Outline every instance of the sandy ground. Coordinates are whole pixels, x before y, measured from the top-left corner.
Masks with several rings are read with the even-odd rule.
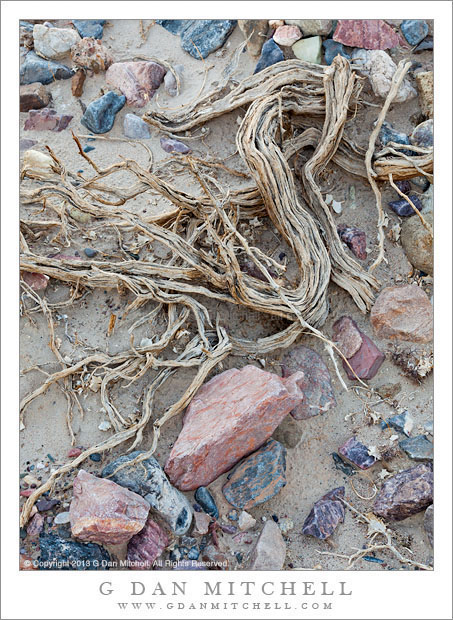
[[[319,553],[334,552],[347,555],[366,544],[366,526],[360,523],[347,510],[345,520],[332,536],[330,544],[302,535],[301,527],[314,502],[330,489],[345,484],[347,499],[361,511],[369,512],[372,500],[361,500],[353,491],[351,480],[360,496],[369,497],[373,492],[372,480],[380,484],[381,463],[376,464],[366,475],[348,476],[336,469],[332,455],[353,432],[367,445],[381,445],[389,442],[392,431],[380,429],[365,412],[364,403],[375,403],[377,399],[361,392],[362,402],[352,391],[343,391],[321,342],[306,336],[301,342],[319,352],[330,369],[338,406],[326,414],[304,421],[288,421],[289,432],[301,436],[297,446],[287,450],[287,485],[275,498],[250,511],[258,521],[251,538],[257,535],[265,518],[290,516],[295,527],[287,536],[287,557],[285,567],[342,570],[348,565],[344,559]],[[146,43],[141,41],[137,20],[110,21],[105,27],[103,42],[111,51],[116,61],[141,55],[160,58],[185,67],[181,96],[172,99],[160,88],[158,97],[151,100],[148,109],[155,109],[159,105],[170,110],[197,98],[207,69],[204,93],[218,82],[242,36],[237,27],[224,48],[208,57],[204,63],[192,58],[179,47],[179,39],[157,25],[151,28]],[[140,310],[122,320],[122,314],[132,296],[120,297],[115,290],[97,290],[66,309],[67,319],[56,320],[56,334],[62,340],[60,352],[74,362],[94,350],[116,353],[129,347],[128,327],[141,316]],[[45,469],[32,472],[45,481],[50,469],[66,462],[71,440],[66,424],[66,399],[58,387],[52,387],[45,395],[35,400],[26,410],[25,427],[20,436],[21,458],[20,471],[25,473],[30,464],[44,463]],[[88,134],[80,122],[83,109],[71,93],[71,80],[61,80],[50,85],[53,106],[58,112],[74,115],[69,128],[61,133],[22,131],[27,114],[21,113],[21,136],[38,140],[40,149],[48,144],[71,171],[91,174],[88,164],[79,155],[70,133]],[[331,165],[326,190],[343,203],[343,213],[336,219],[366,230],[369,254],[365,264],[371,264],[376,256],[377,231],[374,198],[370,188]],[[369,385],[401,384],[395,400],[410,411],[420,432],[432,416],[432,375],[420,385],[405,377],[388,355],[386,361]],[[205,139],[189,139],[196,156],[217,159],[241,170],[246,170],[235,151],[234,135],[243,110],[209,123],[209,133]],[[46,322],[42,315],[36,313],[30,318],[21,318],[21,371],[37,365],[48,373],[59,369],[48,345],[49,338]],[[118,239],[99,224],[80,225],[70,247],[64,248],[52,242],[54,231],[43,237],[33,246],[40,252],[82,253],[85,247],[93,247],[108,256],[119,256]],[[209,309],[218,311],[233,333],[251,338],[271,334],[285,326],[285,322],[239,308],[208,304]],[[98,430],[98,424],[107,418],[97,394],[82,394],[83,418],[76,412],[72,423],[77,446],[86,447],[105,439],[108,433]],[[411,558],[423,563],[432,563],[432,551],[423,528],[423,512],[392,526],[401,545],[412,552]],[[384,352],[390,349],[390,343],[374,338],[368,318],[360,313],[349,296],[335,285],[330,286],[331,311],[322,331],[330,336],[333,322],[345,314],[350,315]],[[376,274],[384,286],[411,282],[412,269],[400,245],[385,239],[387,263],[382,263]],[[134,158],[144,166],[149,156],[143,146],[97,140],[87,143],[96,147],[89,155],[100,167],[110,165],[121,157]],[[111,396],[118,408],[127,416],[139,410],[144,389],[155,373],[151,373],[126,389],[113,388]],[[386,118],[400,131],[407,131],[421,120],[418,99],[393,107]],[[366,106],[346,127],[352,138],[364,147],[379,111],[378,107]],[[261,226],[250,231],[257,244],[275,257],[285,249],[270,222],[265,217]],[[155,408],[157,416],[183,394],[193,374],[183,371],[170,383],[172,388],[158,394]],[[127,203],[137,213],[148,214],[168,208],[169,202],[148,192]],[[158,460],[163,464],[180,429],[182,421],[178,417],[167,424],[156,453]],[[86,105],[99,96],[105,86],[104,73],[87,78],[81,99]],[[354,565],[355,570],[401,569],[401,565],[387,552],[376,554],[386,563],[382,565],[361,560]],[[21,397],[38,387],[44,378],[40,372],[32,371],[21,375]],[[68,298],[68,288],[53,279],[44,294],[50,303]],[[130,112],[140,114],[146,111],[125,106],[118,114],[109,137],[123,137],[123,117]],[[146,143],[152,151],[155,165],[169,156],[159,146],[159,133],[153,129],[152,136]],[[415,464],[402,452],[385,465],[391,473]],[[239,80],[253,72],[255,61],[244,52],[235,78]],[[101,463],[85,462],[85,468],[98,475],[103,464],[126,450],[121,448],[104,455]],[[211,485],[222,515],[230,509],[220,492],[225,475]],[[279,373],[282,350],[265,357],[265,368]],[[223,364],[224,369],[259,362],[231,355]],[[146,326],[136,329],[136,341],[151,336],[162,325]],[[175,177],[172,182],[196,194],[197,188],[188,177]],[[424,52],[414,57],[426,69],[432,69],[432,52]],[[106,337],[110,312],[117,314],[118,320],[114,335]],[[396,412],[387,402],[374,407],[384,418]],[[21,207],[21,218],[28,219],[41,208],[36,205]],[[130,235],[126,239],[130,250],[144,241]],[[125,173],[115,177],[116,184],[125,186],[131,179]],[[149,252],[163,252],[149,244],[141,249],[141,259]],[[349,204],[349,188],[355,186],[356,206]],[[384,204],[395,197],[390,187],[383,195]],[[363,96],[372,103],[377,103],[368,86]],[[387,210],[391,227],[399,218]],[[26,542],[22,545],[35,556],[37,550]],[[149,435],[145,434],[143,449],[149,447]],[[289,263],[288,280],[295,270]],[[68,505],[70,489],[62,500]],[[424,288],[430,296],[431,288],[428,282]]]

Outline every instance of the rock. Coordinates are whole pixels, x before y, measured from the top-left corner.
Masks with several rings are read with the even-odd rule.
[[[322,540],[328,538],[334,531],[338,525],[344,521],[345,509],[343,502],[341,501],[344,497],[344,487],[339,487],[324,495],[322,498],[315,503],[310,513],[303,524],[302,531],[304,535],[311,535]]]
[[[91,37],[95,39],[102,39],[103,33],[103,27],[106,21],[107,20],[98,20],[72,20],[72,22],[81,37],[84,38]]]
[[[116,63],[110,66],[106,74],[106,82],[111,85],[120,90],[126,97],[128,104],[137,107],[143,107],[152,98],[159,87],[166,73],[166,69],[155,62],[140,61],[138,62],[126,62]]]
[[[98,134],[102,134],[110,131],[113,126],[116,115],[123,107],[127,101],[125,96],[119,96],[113,91],[106,92],[106,94],[90,103],[86,109],[80,121],[84,126],[94,133]]]
[[[192,509],[187,499],[170,484],[164,472],[156,459],[151,457],[135,465],[124,467],[111,476],[117,467],[132,460],[143,452],[135,451],[129,454],[120,457],[106,466],[102,471],[102,477],[107,477],[114,482],[145,498],[155,512],[159,514],[170,527],[175,534],[182,535],[189,529],[192,519]]]
[[[27,536],[31,538],[37,537],[41,532],[44,526],[45,516],[38,512],[31,519],[28,524],[27,531]]]
[[[285,20],[287,24],[298,26],[302,31],[304,37],[320,35],[318,36],[327,36],[332,30],[332,20],[319,20],[315,19],[297,20],[293,20]]]
[[[433,37],[431,36],[427,36],[413,51],[413,53],[416,53],[427,50],[433,50]]]
[[[169,541],[165,531],[155,522],[149,518],[141,531],[130,539],[127,549],[127,559],[129,563],[129,568],[133,570],[152,570],[154,562],[162,553]]]
[[[49,281],[49,276],[44,274],[28,272],[21,272],[21,276],[24,281],[33,290],[37,292],[46,289]]]
[[[83,544],[72,540],[68,540],[54,534],[41,534],[39,539],[40,551],[40,570],[109,570],[110,557],[107,551],[99,545],[91,543],[87,544]]]
[[[56,525],[70,523],[70,513],[68,512],[61,512],[55,516],[53,523]]]
[[[361,49],[353,51],[352,55],[353,63],[358,66],[363,73],[368,76],[374,93],[377,97],[385,99],[390,91],[393,76],[396,70],[396,65],[388,54],[381,50],[366,50]],[[394,100],[394,103],[401,103],[409,100],[417,96],[417,92],[406,77],[400,86],[399,90]]]
[[[31,148],[38,143],[37,142],[36,140],[26,139],[21,139],[19,143],[20,152],[21,151],[25,151]]]
[[[272,438],[281,443],[288,448],[295,448],[298,444],[302,435],[302,426],[290,415],[284,418],[284,419],[274,432]]]
[[[67,456],[70,458],[74,458],[78,456],[82,453],[82,450],[79,448],[73,448],[69,450]]]
[[[410,136],[410,140],[411,144],[421,147],[432,147],[434,142],[433,129],[433,119],[428,119],[416,127]]]
[[[299,40],[292,46],[292,50],[297,58],[304,61],[317,64],[321,64],[322,58],[322,40],[320,36],[315,36]]]
[[[166,91],[169,95],[173,97],[177,95],[178,91],[176,79],[172,72],[168,70],[164,78],[164,86]],[[184,71],[184,65],[177,64],[173,68],[180,80],[182,76]]]
[[[432,503],[425,511],[424,520],[424,528],[431,546],[433,548],[434,536],[434,508]]]
[[[404,180],[400,181],[395,181],[395,184],[400,190],[401,191],[407,195],[410,193],[411,189],[411,183],[407,180]]]
[[[94,462],[100,462],[101,460],[101,454],[99,453],[92,453],[89,458]]]
[[[240,530],[242,531],[246,531],[252,528],[256,525],[256,519],[253,518],[250,514],[243,510],[240,514],[238,520],[238,525]]]
[[[373,513],[380,517],[390,520],[400,521],[417,513],[422,511],[428,506],[433,503],[433,475],[432,464],[428,463],[422,463],[416,466],[398,473],[394,476],[385,480],[373,504]]]
[[[192,152],[192,149],[180,141],[178,140],[163,136],[160,139],[161,148],[165,151],[169,153],[176,153],[187,154]]]
[[[222,490],[226,500],[236,508],[244,510],[248,510],[271,499],[286,485],[286,450],[283,445],[271,438],[260,449],[243,460],[228,476],[228,480]]]
[[[393,128],[391,124],[386,121],[383,121],[381,129],[379,133],[379,139],[382,146],[386,146],[390,142],[394,142],[398,144],[410,144],[409,138],[404,132],[399,132]]]
[[[344,457],[349,461],[358,467],[363,470],[370,468],[376,461],[374,456],[369,455],[368,448],[353,436],[344,444],[339,448],[338,453]]]
[[[402,33],[406,40],[410,45],[415,46],[419,44],[428,34],[428,26],[426,22],[422,20],[404,20],[401,24],[400,28]]]
[[[427,72],[418,72],[415,77],[417,86],[419,93],[419,100],[421,109],[424,116],[428,118],[433,118],[434,105],[433,98],[434,97],[433,90],[433,74],[432,70]]]
[[[351,47],[356,47],[368,50],[383,50],[398,47],[403,41],[399,34],[393,30],[391,26],[381,19],[370,19],[368,20],[338,20],[337,26],[333,35],[334,40]]]
[[[255,74],[266,68],[284,60],[284,56],[283,52],[273,39],[270,39],[263,44],[260,57],[255,68],[254,73]]]
[[[119,544],[127,542],[144,527],[149,511],[149,505],[141,496],[126,489],[112,481],[99,478],[81,469],[74,481],[73,488],[73,498],[69,507],[72,535],[83,541],[92,541],[107,544]]]
[[[333,337],[338,346],[359,378],[368,380],[374,377],[385,359],[385,356],[370,339],[360,330],[355,322],[349,317],[341,317],[333,326]],[[343,367],[346,372],[349,379],[353,380],[357,378],[343,359]],[[361,345],[357,348],[359,335],[361,339]]]
[[[71,49],[75,44],[81,40],[77,31],[69,28],[49,28],[41,24],[36,24],[33,29],[34,49],[37,54],[47,59],[58,59],[64,57]]]
[[[366,233],[362,230],[358,228],[344,224],[339,224],[337,227],[337,231],[341,239],[349,248],[357,258],[364,260],[367,258],[366,245]]]
[[[71,60],[79,67],[92,71],[97,74],[98,73],[106,70],[113,64],[114,60],[110,52],[100,41],[95,38],[84,38],[71,49]]]
[[[204,59],[212,52],[222,47],[236,25],[236,20],[193,20],[191,25],[181,33],[181,45],[183,49],[196,59],[200,60],[200,55]]]
[[[195,527],[197,532],[202,535],[207,534],[209,526],[211,519],[209,515],[204,512],[194,512]]]
[[[323,42],[323,46],[325,50],[324,54],[325,58],[325,62],[329,65],[333,62],[334,58],[339,54],[349,60],[351,59],[351,55],[347,54],[342,44],[331,39],[328,39]]]
[[[277,524],[273,521],[269,519],[265,524],[257,542],[251,554],[249,564],[249,570],[276,570],[282,570],[284,564],[286,553],[286,546],[280,530]]]
[[[31,26],[31,30],[22,26],[19,27],[19,45],[27,50],[31,50],[34,46],[33,31],[33,25],[29,25]]]
[[[268,21],[264,19],[262,20],[238,20],[238,26],[247,40],[250,35],[250,38],[247,43],[247,50],[252,57],[258,57],[260,53],[266,38],[268,27]]]
[[[83,151],[84,153],[88,153],[96,149],[94,148],[96,147],[87,145],[83,147]]]
[[[20,112],[27,112],[33,110],[40,109],[45,107],[50,103],[51,96],[48,90],[39,82],[32,83],[20,86]]]
[[[410,435],[414,425],[414,421],[407,410],[402,413],[398,414],[392,416],[381,422],[381,428],[384,429],[391,427],[399,432],[403,433],[407,436],[411,436]]]
[[[417,435],[419,436],[412,437],[399,442],[399,446],[403,449],[410,458],[417,461],[433,461],[433,444],[423,435]]]
[[[285,47],[290,47],[303,36],[298,26],[291,25],[279,26],[274,33],[273,38],[275,42],[278,45]]]
[[[202,554],[202,558],[205,563],[205,568],[208,568],[212,570],[229,570],[229,561],[225,554],[220,551],[213,545],[207,545],[203,550]]]
[[[165,466],[165,470],[171,481],[181,490],[190,490],[207,485],[238,462],[242,458],[263,445],[287,414],[301,402],[303,395],[296,382],[302,378],[301,373],[295,373],[286,380],[248,364],[242,370],[231,369],[219,374],[203,385],[194,396],[185,413],[183,428],[172,450]]]
[[[75,74],[70,68],[63,64],[41,58],[33,50],[26,55],[24,63],[20,66],[20,85],[38,82],[45,85],[52,83],[56,80],[65,79],[69,79]]]
[[[59,132],[65,129],[69,124],[73,117],[72,115],[60,115],[56,113],[56,110],[48,108],[44,108],[41,110],[30,110],[29,115],[24,124],[24,130],[46,131],[54,131]]]
[[[386,338],[425,343],[433,340],[433,307],[425,292],[416,283],[404,286],[384,288],[376,300],[370,315],[370,320],[377,335],[381,338]]]
[[[84,251],[85,255],[89,258],[91,258],[95,257],[98,253],[98,251],[91,248],[85,248]]]
[[[433,274],[433,240],[431,234],[426,229],[418,217],[403,221],[401,229],[401,243],[403,248],[410,263],[417,269],[431,275]],[[431,212],[424,215],[425,221],[433,228],[433,216]]]
[[[433,425],[433,421],[432,419],[430,420],[424,424],[424,430],[428,432],[429,434],[433,435],[434,430]]]
[[[56,506],[60,505],[60,501],[55,499],[51,499],[51,500],[45,498],[41,498],[35,504],[38,510],[38,511],[42,512],[50,510]]]
[[[188,28],[192,25],[194,20],[165,20],[157,19],[155,24],[159,24],[169,32],[175,35],[180,35]]]
[[[409,217],[415,215],[415,211],[408,201],[404,199],[399,199],[401,200],[392,201],[388,203],[391,208],[398,216],[403,217]],[[408,196],[408,197],[419,211],[423,210],[423,205],[416,194],[413,194]]]
[[[204,511],[209,515],[215,518],[218,518],[219,514],[215,501],[208,489],[204,487],[199,487],[196,491],[194,495],[195,499]]]
[[[294,529],[294,523],[291,518],[285,517],[280,519],[279,518],[278,525],[283,535],[287,535],[290,531]]]
[[[124,118],[123,127],[124,135],[129,138],[134,139],[147,139],[151,136],[150,132],[149,125],[138,116],[134,114],[126,114]]]
[[[316,352],[306,347],[300,345],[295,347],[289,352],[285,354],[282,360],[282,374],[284,378],[291,376],[294,373],[299,371],[303,373],[304,378],[298,381],[298,386],[303,393],[304,397],[302,401],[295,409],[291,411],[291,415],[298,420],[308,418],[325,412],[336,406],[336,402],[333,390],[329,371],[322,359]]]
[[[75,74],[72,79],[71,84],[71,92],[74,97],[80,97],[83,93],[83,87],[86,77],[85,70],[79,69]]]

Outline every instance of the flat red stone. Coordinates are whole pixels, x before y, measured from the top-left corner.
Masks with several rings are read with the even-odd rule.
[[[344,44],[348,46],[361,48],[371,50],[383,50],[397,47],[401,45],[407,46],[403,38],[388,24],[384,21],[379,19],[375,20],[339,20],[333,36],[333,40]]]

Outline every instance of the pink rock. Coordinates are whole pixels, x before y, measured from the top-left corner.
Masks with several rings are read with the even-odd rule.
[[[194,397],[186,410],[183,427],[166,463],[165,470],[172,483],[181,490],[191,490],[207,485],[238,462],[241,458],[251,453],[264,444],[287,414],[302,401],[303,395],[297,383],[303,377],[303,373],[297,372],[284,380],[276,375],[249,365],[240,370],[232,369],[221,373],[203,385]]]
[[[350,380],[354,380],[358,377],[362,379],[368,380],[374,377],[385,359],[385,355],[381,352],[368,336],[359,330],[356,323],[349,317],[342,317],[333,326],[333,337],[335,341],[338,341],[340,334],[344,345],[339,347],[343,352],[354,372],[353,373],[349,367],[343,359],[343,366]],[[346,339],[346,335],[350,334],[356,339],[358,334],[360,335],[362,342],[359,348],[349,346],[350,344]],[[356,351],[351,355],[346,355],[345,350],[349,353],[354,350]]]
[[[83,451],[79,448],[73,448],[71,449],[70,449],[67,455],[68,457],[73,458],[78,457],[82,452]]]
[[[281,570],[284,564],[286,553],[286,546],[279,526],[272,520],[268,520],[265,524],[256,545],[251,553],[249,570]]]
[[[69,510],[72,535],[80,540],[108,544],[119,544],[127,542],[144,527],[149,511],[149,504],[140,496],[109,480],[99,478],[81,469],[74,481],[73,490],[74,495]]]
[[[340,224],[337,228],[337,230],[341,240],[346,244],[357,258],[364,260],[367,258],[366,245],[366,233],[362,230],[355,227],[348,226],[344,224]]]
[[[20,492],[20,496],[27,497],[28,497],[36,490],[29,488],[31,489],[21,490]]]
[[[334,323],[333,328],[333,337],[338,347],[345,357],[348,358],[352,357],[359,350],[362,345],[362,337],[361,332],[354,321],[348,317],[343,317]]]
[[[22,272],[21,275],[22,279],[35,291],[45,290],[47,287],[49,279],[49,276],[44,274],[28,272]]]
[[[26,119],[24,126],[24,130],[35,130],[40,131],[45,130],[56,131],[58,132],[64,130],[69,124],[73,117],[72,115],[58,115],[54,109],[44,108],[41,110],[29,110],[29,119]]]
[[[128,104],[138,107],[142,107],[152,98],[159,87],[166,73],[165,68],[155,62],[141,61],[139,62],[130,62],[116,63],[110,66],[106,73],[106,82],[111,85],[119,89],[126,97]]]
[[[32,518],[29,523],[27,529],[27,535],[30,537],[37,537],[41,532],[43,528],[45,519],[44,515],[40,513],[36,513]]]
[[[168,544],[168,538],[164,530],[155,522],[149,518],[144,527],[139,533],[132,537],[128,544],[127,553],[127,559],[130,563],[129,567],[133,570],[151,570],[155,561],[162,553],[165,548]]]
[[[198,533],[203,535],[207,533],[209,525],[211,521],[211,517],[204,512],[194,512],[195,526]]]
[[[332,39],[348,46],[361,48],[371,50],[383,50],[397,47],[401,45],[407,46],[404,40],[392,27],[382,20],[371,19],[369,20],[339,20]]]
[[[378,337],[425,343],[433,340],[433,307],[425,292],[415,284],[396,287],[386,287],[377,298],[370,315],[371,322]]]
[[[290,47],[297,41],[302,38],[302,34],[298,26],[290,25],[284,25],[277,28],[273,36],[274,41],[279,45],[284,46]]]

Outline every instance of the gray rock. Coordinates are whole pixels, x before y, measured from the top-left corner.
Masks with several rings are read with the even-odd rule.
[[[400,472],[393,476],[385,480],[374,502],[372,510],[375,515],[391,520],[400,521],[420,512],[433,503],[433,471],[431,463],[421,463],[418,465]]]
[[[93,543],[85,544],[71,540],[67,540],[56,535],[42,533],[39,538],[41,570],[109,570],[109,565],[110,557],[107,551],[100,545]]]
[[[418,125],[416,128],[415,128],[410,136],[410,140],[411,144],[416,146],[423,147],[433,147],[434,139],[433,130],[434,132],[433,123],[433,119],[429,119]]]
[[[119,96],[113,91],[106,92],[106,94],[90,103],[86,109],[81,119],[81,123],[91,131],[97,134],[101,134],[110,131],[113,126],[116,115],[126,103],[126,97],[123,95]]]
[[[431,547],[433,547],[434,537],[434,507],[432,503],[425,512],[424,519],[424,526],[428,539],[430,543]]]
[[[266,68],[284,60],[284,56],[283,52],[273,39],[267,40],[262,47],[261,55],[255,68],[254,73],[255,74]]]
[[[401,244],[410,263],[417,269],[431,275],[433,274],[433,240],[429,232],[423,225],[418,217],[411,217],[404,220],[401,226]],[[424,219],[433,228],[433,214],[425,210]]]
[[[176,79],[170,70],[166,72],[164,79],[164,86],[166,91],[169,95],[173,97],[177,95],[177,86]],[[184,65],[175,65],[173,68],[180,79],[182,77],[184,70]]]
[[[400,442],[399,445],[411,459],[418,461],[433,461],[433,444],[423,435],[418,435],[418,436],[406,439]]]
[[[30,51],[26,56],[24,61],[20,69],[20,84],[30,84],[35,82],[39,82],[46,85],[61,79],[69,79],[75,74],[70,68],[63,64],[45,59],[38,56],[34,51]]]
[[[186,533],[190,526],[192,519],[192,509],[186,497],[171,485],[157,460],[151,457],[135,465],[124,467],[115,474],[109,477],[119,465],[129,462],[144,452],[140,451],[135,451],[129,454],[120,457],[105,467],[102,472],[102,477],[106,477],[120,485],[144,497],[151,506],[168,524],[177,536]]]
[[[279,526],[272,520],[268,520],[265,524],[258,540],[251,554],[249,564],[249,570],[281,570],[284,564],[286,553],[286,546]]]
[[[84,38],[91,37],[95,39],[101,39],[103,35],[103,27],[106,21],[101,19],[97,19],[93,20],[72,20],[72,22],[81,37]]]
[[[150,138],[150,129],[148,124],[138,116],[134,114],[126,114],[124,118],[123,126],[124,134],[127,137],[133,139],[146,139]]]
[[[236,25],[236,20],[156,20],[156,22],[173,34],[181,36],[181,45],[183,49],[196,59],[205,58],[212,52],[216,50],[222,46]]]
[[[37,54],[46,58],[53,59],[57,59],[63,57],[70,51],[71,47],[81,40],[77,31],[71,28],[59,28],[47,27],[41,24],[36,24],[33,29],[34,47]]]
[[[403,413],[394,415],[381,422],[381,428],[384,429],[389,427],[393,428],[399,432],[403,433],[409,437],[414,424],[414,420],[410,415],[408,411],[404,411]]]

